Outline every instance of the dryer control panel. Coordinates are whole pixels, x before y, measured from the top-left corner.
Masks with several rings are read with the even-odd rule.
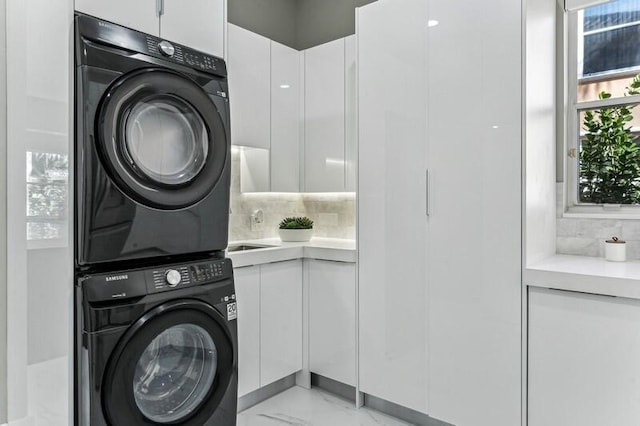
[[[233,278],[233,267],[230,259],[220,259],[181,264],[165,265],[147,269],[141,269],[122,271],[112,273],[89,275],[81,279],[82,286],[85,296],[89,302],[103,302],[140,297],[147,295],[213,283],[227,279]]]
[[[147,34],[134,30],[103,20],[86,15],[76,13],[78,32],[84,39],[143,54],[182,65],[208,73],[223,77],[227,76],[226,64],[223,59]]]

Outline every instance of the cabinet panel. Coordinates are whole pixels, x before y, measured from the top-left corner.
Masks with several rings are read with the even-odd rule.
[[[356,65],[357,47],[357,40],[355,35],[345,38],[345,189],[349,192],[355,192],[357,184],[357,135],[358,129],[357,116],[357,69]]]
[[[261,352],[260,385],[264,386],[298,371],[302,368],[302,260],[296,260],[283,262],[261,265],[261,301],[260,305],[261,343]]]
[[[355,282],[356,276],[355,264],[315,260],[309,260],[309,345],[310,371],[354,387],[356,383],[356,368],[355,364],[356,352]]]
[[[272,41],[271,46],[271,181],[271,192],[300,192],[300,166],[300,149],[299,129],[301,117],[299,70],[302,53],[296,50]]]
[[[428,258],[429,311],[429,407],[431,416],[456,425],[493,426],[512,426],[520,423],[521,419],[521,113],[521,3],[508,0],[490,0],[479,3],[429,0],[429,19],[440,23],[427,29],[428,99],[428,145],[430,177],[430,202]],[[476,78],[467,85],[470,68]],[[462,128],[471,132],[455,131]]]
[[[532,289],[529,293],[529,365],[528,370],[529,402],[528,413],[530,426],[594,426],[599,425],[636,426],[640,417],[640,333],[640,301],[542,289]]]
[[[228,71],[229,91],[231,114],[231,134],[232,144],[266,149],[270,149],[270,112],[271,108],[270,93],[270,40],[259,35],[228,23]]]
[[[260,382],[260,266],[234,269],[238,314],[238,366],[238,395],[242,396],[259,388]]]
[[[83,13],[93,16],[127,27],[153,35],[159,35],[159,22],[156,7],[156,0],[138,0],[134,1],[126,0],[75,0],[75,9]]]
[[[427,232],[425,172],[426,166],[426,118],[424,42],[426,3],[420,0],[397,1],[377,1],[358,10],[359,136],[359,304],[360,308],[359,375],[360,391],[427,414],[427,291],[426,240]]]
[[[345,105],[344,101],[345,85],[345,40],[341,39],[305,50],[305,158],[304,167],[306,192],[326,192],[345,191],[345,153],[344,149],[345,135]]]
[[[160,31],[161,37],[219,57],[224,57],[225,11],[225,0],[164,0],[164,13],[160,20]]]

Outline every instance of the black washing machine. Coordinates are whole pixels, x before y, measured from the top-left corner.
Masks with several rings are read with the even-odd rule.
[[[228,238],[230,166],[229,102],[226,66],[223,60],[156,37],[77,13],[75,19],[76,39],[75,70],[76,89],[75,98],[76,143],[75,196],[76,225],[75,258],[77,267],[140,259],[169,258],[187,254],[208,253],[225,250]]]
[[[78,278],[76,285],[76,316],[76,399],[75,426],[140,426],[144,425],[209,426],[235,426],[237,405],[237,341],[236,308],[232,265],[229,259],[211,259],[195,262],[82,276]]]

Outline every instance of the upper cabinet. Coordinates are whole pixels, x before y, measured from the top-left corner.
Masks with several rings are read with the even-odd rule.
[[[305,140],[304,171],[306,192],[325,192],[342,191],[345,187],[345,143],[345,39],[340,39],[304,51],[305,63],[305,101],[304,116]]]
[[[304,162],[305,192],[332,192],[355,191],[355,142],[356,136],[355,115],[355,35],[308,49],[304,53],[305,92],[304,103]]]
[[[344,38],[301,52],[229,23],[228,28],[228,61],[231,108],[232,144],[240,146],[241,166],[241,192],[334,192],[355,191],[356,140],[357,136],[356,111],[356,49],[355,36]]]
[[[270,149],[270,112],[271,108],[270,95],[270,78],[271,70],[270,40],[257,34],[234,25],[228,24],[229,51],[228,58],[229,90],[231,113],[231,130],[232,144],[242,146],[266,149]]]
[[[300,72],[301,52],[229,23],[228,28],[229,49],[228,60],[231,111],[232,144],[241,146],[241,192],[300,192],[299,154],[300,150],[300,93]]]
[[[220,57],[224,57],[226,10],[226,0],[162,0],[164,4],[160,21],[160,36],[180,44]]]
[[[80,12],[149,34],[158,36],[216,56],[223,57],[225,40],[226,0],[191,0],[187,1],[171,0],[137,0],[132,2],[124,0],[75,0],[75,9]]]
[[[150,34],[159,35],[159,9],[157,6],[157,0],[138,0],[134,1],[126,0],[112,0],[108,1],[100,0],[75,0],[75,10],[93,16],[133,29]]]
[[[271,192],[300,192],[300,163],[301,95],[302,91],[300,85],[301,52],[272,41],[271,46],[271,174]]]

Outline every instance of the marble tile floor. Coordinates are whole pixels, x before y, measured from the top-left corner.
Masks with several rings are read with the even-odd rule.
[[[315,388],[310,390],[299,387],[293,387],[238,414],[237,426],[329,426],[409,426],[409,424],[368,408],[356,409],[353,403]],[[42,363],[28,366],[28,417],[16,421],[10,422],[8,426],[68,426],[68,390],[67,385],[68,359],[64,357]]]
[[[368,408],[356,409],[353,403],[315,388],[310,390],[299,387],[293,387],[265,401],[242,412],[238,415],[237,426],[276,426],[280,425],[291,426],[373,426],[377,425],[390,426],[405,426],[409,424]]]

